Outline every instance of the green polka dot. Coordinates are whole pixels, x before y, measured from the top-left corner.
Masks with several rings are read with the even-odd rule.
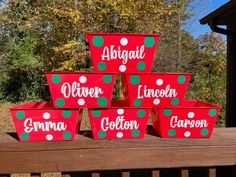
[[[93,117],[99,117],[101,115],[101,111],[99,110],[93,110],[92,113]]]
[[[132,134],[133,137],[138,137],[140,135],[140,131],[138,130],[132,130],[131,134]]]
[[[108,103],[108,102],[107,98],[103,97],[99,97],[101,98],[98,98],[97,103],[99,106],[103,107],[107,105]]]
[[[143,118],[145,115],[145,111],[143,109],[139,109],[141,110],[138,110],[137,115],[139,118]]]
[[[165,116],[170,116],[172,114],[172,110],[170,109],[164,109],[164,111],[163,111]]]
[[[155,42],[154,38],[149,36],[150,37],[146,37],[144,40],[144,45],[149,48],[153,47],[155,43]]]
[[[179,103],[179,99],[178,98],[174,98],[171,100],[171,104],[174,106],[177,106]]]
[[[112,80],[112,76],[108,74],[104,75],[103,79],[104,83],[110,83]]]
[[[105,69],[106,71],[106,63],[104,62],[99,62],[97,66],[98,70],[104,71]]]
[[[71,111],[69,110],[64,110],[63,109],[62,114],[64,118],[69,118],[71,115]]]
[[[96,47],[101,47],[103,45],[104,41],[102,37],[100,36],[94,36],[92,40],[93,45]]]
[[[51,78],[53,83],[56,84],[60,83],[61,82],[61,78],[60,75],[54,74],[56,75],[51,76],[53,77]]]
[[[217,112],[216,109],[210,109],[208,113],[208,115],[212,117],[216,115]]]
[[[134,105],[137,106],[141,106],[142,105],[142,101],[139,99],[135,99],[134,101]]]
[[[72,136],[71,132],[68,131],[63,133],[63,138],[66,139],[70,139]]]
[[[130,77],[130,81],[133,85],[137,85],[140,81],[140,77],[137,75],[133,75]]]
[[[62,107],[60,106],[64,106],[65,102],[62,98],[58,98],[56,101],[56,105]]]
[[[170,129],[169,131],[168,129],[168,136],[171,136],[172,137],[176,135],[176,131],[174,129]]]
[[[209,132],[207,128],[205,128],[201,130],[201,135],[203,136],[207,136]]]
[[[106,132],[104,131],[99,131],[98,133],[98,137],[102,139],[106,137]]]
[[[25,113],[22,111],[17,111],[16,113],[16,117],[20,120],[24,119],[25,117]]]
[[[139,63],[138,61],[137,68],[137,69],[141,71],[145,69],[146,67],[146,66],[145,62],[140,61]]]
[[[177,80],[179,84],[184,84],[186,80],[186,77],[182,75],[178,76],[178,79]]]
[[[24,132],[23,133],[22,132],[20,136],[21,138],[21,139],[25,140],[25,141],[29,139],[29,134]]]

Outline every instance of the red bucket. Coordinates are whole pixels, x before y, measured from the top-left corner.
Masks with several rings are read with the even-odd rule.
[[[31,102],[24,104],[13,107],[10,109],[15,127],[20,141],[22,142],[43,141],[48,141],[69,140],[73,140],[74,136],[78,131],[80,122],[78,118],[80,110],[79,109],[75,110],[55,110],[51,102]]]
[[[153,61],[159,36],[158,34],[138,34],[116,33],[88,33],[86,36],[89,43],[92,61],[94,68],[94,72],[107,72],[130,73],[138,73],[143,72],[150,73],[151,71]]]
[[[90,73],[68,72],[47,72],[46,75],[55,109],[56,108],[86,108],[84,107],[92,108],[109,107],[111,101],[113,90],[115,79],[115,74],[111,74],[105,73],[107,74],[97,73]]]
[[[182,73],[152,73],[150,74],[127,74],[122,76],[122,81],[123,89],[126,99],[128,99],[130,106],[139,107],[143,107],[171,106],[176,106],[181,105],[182,100],[184,100],[185,95],[190,78],[190,74]]]
[[[151,108],[141,108],[125,107],[124,108],[122,104],[116,104],[120,106],[121,107],[113,107],[101,109],[88,109],[89,116],[94,139],[138,139],[143,138],[145,133],[148,119],[150,112]]]
[[[152,114],[153,125],[155,129],[161,137],[166,138],[208,138],[210,137],[220,109],[220,106],[200,101],[194,100],[185,101],[185,102],[182,106],[176,107],[166,107],[164,106],[153,109]]]

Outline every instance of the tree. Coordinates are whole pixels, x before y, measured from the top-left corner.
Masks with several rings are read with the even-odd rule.
[[[191,64],[192,79],[189,90],[190,90],[189,95],[190,98],[197,98],[201,100],[204,100],[208,102],[215,103],[221,105],[221,109],[219,118],[217,124],[219,126],[224,126],[225,109],[226,103],[226,45],[221,35],[215,35],[212,31],[211,33],[207,33],[203,35],[198,38],[198,45],[199,49],[194,58]]]

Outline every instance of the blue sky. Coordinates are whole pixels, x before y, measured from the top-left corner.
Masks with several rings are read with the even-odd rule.
[[[196,38],[200,35],[205,33],[211,31],[209,26],[207,25],[201,25],[199,21],[202,18],[208,14],[221,6],[229,1],[230,0],[194,0],[190,5],[189,10],[193,12],[194,13],[192,17],[191,18],[187,20],[187,23],[183,28],[188,31]]]

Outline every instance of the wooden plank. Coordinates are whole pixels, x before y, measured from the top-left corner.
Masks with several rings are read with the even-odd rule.
[[[214,168],[210,168],[209,171],[209,177],[216,177],[216,169]]]
[[[141,148],[145,147],[149,148],[154,147],[182,147],[180,146],[189,147],[214,146],[236,146],[236,128],[215,128],[213,135],[210,139],[166,139],[157,137],[150,134],[146,134],[144,139],[140,140],[135,139],[125,140],[104,140],[94,141],[91,137],[91,132],[82,132],[78,135],[75,136],[75,141],[42,142],[36,142],[20,143],[14,138],[15,134],[0,133],[0,152],[9,152],[32,151],[38,151],[55,150],[55,146],[59,150],[64,150],[71,149],[69,150],[84,149],[88,148],[93,149],[105,149],[110,148],[108,149],[133,148]],[[149,126],[149,131],[152,129]]]
[[[130,177],[130,172],[129,171],[126,171],[122,172],[122,177]]]
[[[92,173],[92,177],[100,177],[100,173]]]
[[[167,168],[217,166],[236,165],[236,128],[225,128],[221,129],[215,129],[212,139],[162,139],[152,135],[147,135],[143,140],[117,140],[95,141],[85,135],[77,135],[75,141],[65,142],[55,142],[23,143],[15,142],[9,134],[0,133],[0,174],[19,173],[27,173],[54,172],[89,171],[111,170],[130,169],[152,169]],[[1,137],[6,138],[1,142]],[[37,163],[35,163],[35,159],[37,159]]]
[[[71,177],[71,175],[69,174],[61,174],[61,177]]]
[[[189,170],[185,169],[182,169],[181,172],[181,177],[189,177]]]
[[[29,176],[34,177],[41,177],[41,174],[39,173],[33,173]],[[42,175],[42,177],[43,177],[43,176]]]
[[[152,177],[160,177],[160,171],[158,170],[152,170]]]

